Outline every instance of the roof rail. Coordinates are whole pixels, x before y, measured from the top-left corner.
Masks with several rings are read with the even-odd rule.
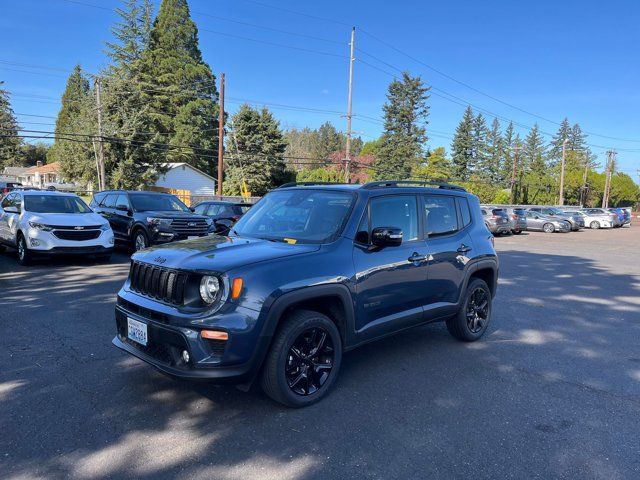
[[[285,188],[298,186],[302,186],[325,185],[343,185],[343,183],[336,182],[332,182],[309,181],[305,182],[290,182],[282,185],[276,188]]]
[[[383,181],[368,182],[360,188],[366,189],[370,189],[386,187],[397,187],[406,185],[408,186],[413,185],[435,187],[442,189],[446,189],[466,192],[466,188],[448,183],[442,182],[437,182],[413,180],[387,180]]]

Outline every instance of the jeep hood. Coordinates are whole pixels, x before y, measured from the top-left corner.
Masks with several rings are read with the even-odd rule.
[[[237,267],[268,260],[317,251],[321,245],[313,244],[304,244],[294,245],[286,243],[243,237],[226,237],[213,235],[196,239],[176,242],[153,247],[136,253],[132,258],[137,261],[172,268],[190,270],[210,270],[223,272]]]

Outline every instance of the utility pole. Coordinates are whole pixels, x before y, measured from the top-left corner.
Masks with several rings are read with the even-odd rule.
[[[101,191],[106,189],[105,172],[104,152],[103,139],[102,118],[101,89],[101,81],[100,77],[96,76],[95,81],[96,102],[97,112],[98,140],[98,147],[96,151],[96,156],[98,171],[98,186]]]
[[[602,203],[602,208],[608,208],[610,192],[612,171],[614,167],[616,151],[614,150],[608,150],[607,153],[607,161],[605,174],[605,185]]]
[[[510,184],[511,182],[511,195],[510,202],[512,205],[515,204],[515,187],[517,174],[518,164],[518,153],[521,146],[518,144],[513,147],[514,151],[514,155],[512,172],[511,179]]]
[[[352,118],[352,99],[353,77],[354,63],[355,59],[354,55],[355,47],[355,27],[353,27],[351,32],[350,51],[349,77],[348,92],[348,98],[347,113],[346,117],[347,121],[346,139],[345,172],[345,179],[346,183],[350,183],[350,175],[351,151],[350,153],[351,145],[351,136],[352,132],[351,128]]]
[[[587,179],[589,163],[589,150],[585,150],[584,152],[585,160],[585,167],[583,175],[583,184],[581,198],[581,207],[585,208],[584,207],[586,203],[587,197]]]
[[[564,175],[565,171],[566,153],[566,145],[570,139],[565,138],[562,145],[562,150],[561,173],[560,180],[559,203],[560,206],[564,205]]]
[[[217,183],[218,181],[217,192],[218,196],[222,196],[223,176],[223,165],[224,143],[224,103],[225,81],[225,74],[221,72],[220,81],[219,110],[218,122],[219,126],[218,137],[218,152]]]

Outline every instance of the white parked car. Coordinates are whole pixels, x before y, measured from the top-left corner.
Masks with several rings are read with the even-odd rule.
[[[599,208],[585,208],[577,211],[571,210],[564,210],[581,215],[584,219],[585,226],[592,229],[607,228],[613,228],[614,224],[614,215]]]
[[[109,260],[114,247],[114,235],[109,223],[100,215],[93,212],[84,201],[75,194],[46,191],[27,190],[10,192],[0,203],[0,251],[7,246],[16,248],[18,253],[18,263],[27,266],[36,254],[71,254],[94,255],[103,260]]]

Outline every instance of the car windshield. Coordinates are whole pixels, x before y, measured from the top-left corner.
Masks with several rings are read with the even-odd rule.
[[[354,200],[353,194],[341,192],[314,190],[289,190],[279,191],[275,190],[267,195],[247,212],[239,221],[232,232],[237,235],[284,242],[292,244],[299,243],[325,243],[340,233],[346,220]]]
[[[43,195],[25,195],[24,200],[24,210],[36,213],[49,213],[76,214],[91,213],[92,211],[83,200],[77,197],[71,196]]]
[[[176,197],[172,195],[152,194],[131,194],[130,197],[133,208],[136,212],[155,211],[168,211],[189,212],[189,208]]]

